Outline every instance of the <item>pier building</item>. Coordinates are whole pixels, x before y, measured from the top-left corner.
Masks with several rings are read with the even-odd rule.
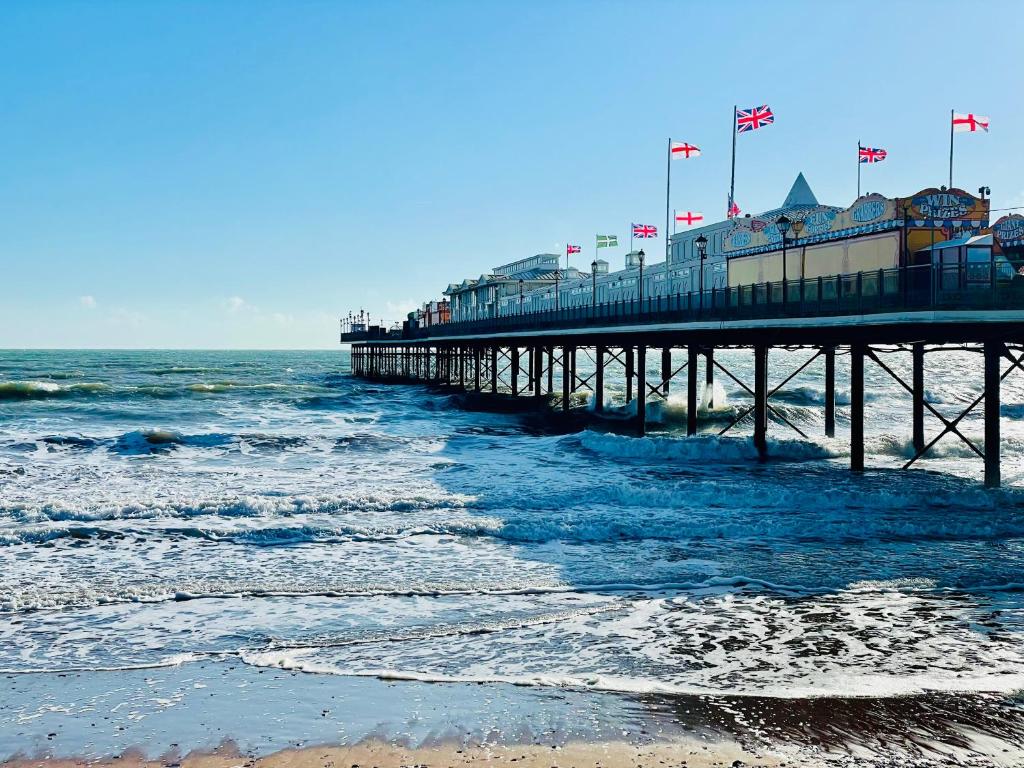
[[[768,426],[808,435],[770,402],[796,375],[814,365],[824,368],[824,434],[836,435],[836,356],[849,357],[850,467],[864,470],[865,365],[874,365],[909,394],[913,453],[904,466],[911,467],[943,438],[960,440],[983,461],[986,485],[1000,484],[1000,395],[1002,379],[1024,370],[1024,217],[1004,217],[990,227],[987,187],[975,196],[961,189],[927,188],[902,198],[864,195],[847,207],[820,205],[800,175],[781,207],[760,215],[735,218],[673,237],[668,262],[646,265],[643,251],[629,252],[623,270],[562,273],[555,260],[537,262],[534,282],[495,270],[491,273],[505,291],[471,305],[469,317],[427,327],[408,322],[399,336],[380,339],[349,331],[340,340],[352,344],[352,370],[355,375],[396,382],[429,382],[494,396],[553,400],[561,413],[571,412],[576,392],[585,391],[597,415],[606,407],[605,377],[610,365],[622,372],[637,434],[645,434],[648,401],[667,398],[672,381],[685,376],[688,435],[698,433],[699,381],[711,393],[716,375],[724,376],[753,401],[717,434],[748,424],[760,455],[766,455]],[[964,381],[977,380],[981,393],[957,413],[948,413],[925,397],[925,355],[953,348],[975,354],[978,365],[963,372]],[[807,350],[807,358],[794,370],[780,372],[780,383],[769,385],[771,349]],[[720,349],[745,349],[753,354],[753,380],[743,381],[714,354]],[[984,440],[965,435],[962,420],[977,410],[983,411]],[[490,288],[487,279],[448,287],[452,299]],[[899,375],[883,352],[908,354],[911,376]],[[584,375],[576,363],[580,354],[592,360],[592,371]],[[926,435],[926,417],[939,428]]]

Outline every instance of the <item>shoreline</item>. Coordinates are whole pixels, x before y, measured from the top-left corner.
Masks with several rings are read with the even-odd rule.
[[[0,765],[16,768],[70,768],[74,766],[170,765],[185,768],[388,768],[505,762],[541,768],[601,765],[608,768],[643,765],[731,766],[738,759],[744,766],[931,766],[938,765],[1007,766],[1024,764],[1024,696],[940,694],[911,697],[787,699],[725,696],[653,696],[503,684],[435,683],[314,674],[209,660],[169,667],[111,671],[8,674],[0,677]]]

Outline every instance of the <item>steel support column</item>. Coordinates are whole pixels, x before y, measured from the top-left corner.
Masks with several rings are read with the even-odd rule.
[[[497,394],[498,390],[498,350],[497,346],[491,346],[489,351],[490,357],[490,384],[491,394]]]
[[[519,395],[519,389],[518,378],[520,362],[520,351],[518,346],[513,346],[510,351],[510,356],[511,360],[509,368],[510,372],[511,393],[514,398]]]
[[[661,377],[662,381],[661,390],[663,396],[667,399],[669,394],[669,384],[672,374],[671,347],[666,347],[662,349],[661,360]]]
[[[636,350],[637,356],[636,364],[637,384],[637,431],[639,436],[644,436],[646,431],[646,347],[643,345],[638,345]]]
[[[633,398],[633,381],[635,373],[634,362],[634,348],[630,346],[625,349],[625,363],[626,403],[629,404]]]
[[[985,381],[984,404],[984,432],[985,436],[984,449],[985,465],[984,478],[985,486],[990,488],[999,487],[1001,482],[1000,467],[1000,364],[1003,348],[1003,343],[987,341],[984,345],[984,377]]]
[[[596,366],[595,373],[595,388],[594,392],[595,404],[595,411],[599,413],[604,411],[604,367],[605,347],[601,345],[597,345],[595,351],[595,362]]]
[[[547,393],[550,395],[554,393],[554,346],[547,346]]]
[[[828,347],[824,349],[825,365],[825,398],[824,407],[825,435],[830,438],[835,436],[835,347]]]
[[[754,389],[754,443],[760,457],[764,459],[767,454],[767,441],[766,437],[767,425],[768,378],[767,374],[768,350],[767,345],[759,344],[754,347],[755,364]]]
[[[918,342],[912,345],[912,440],[915,454],[923,451],[925,446],[924,425],[924,361],[925,347],[924,343]]]
[[[687,347],[687,435],[692,436],[697,434],[697,415],[698,407],[697,388],[698,366],[698,350],[693,344]]]
[[[568,413],[570,406],[570,385],[571,369],[568,361],[569,357],[569,348],[563,345],[562,352],[562,411]]]
[[[863,471],[864,467],[864,360],[865,350],[863,344],[853,344],[850,349],[851,361],[850,365],[851,381],[850,389],[851,397],[850,411],[851,425],[850,466],[853,471]]]
[[[539,398],[542,394],[543,357],[543,347],[537,345],[532,348],[532,356],[533,362],[532,366],[533,386],[533,392],[534,396]]]
[[[706,364],[705,377],[705,388],[708,412],[714,409],[714,348],[712,347],[705,351]]]

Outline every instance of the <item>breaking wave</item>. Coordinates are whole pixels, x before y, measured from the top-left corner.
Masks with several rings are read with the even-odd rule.
[[[99,382],[86,382],[70,384],[59,384],[53,381],[2,381],[0,385],[0,400],[40,399],[49,398],[83,396],[102,394],[108,392],[110,388],[106,384]]]

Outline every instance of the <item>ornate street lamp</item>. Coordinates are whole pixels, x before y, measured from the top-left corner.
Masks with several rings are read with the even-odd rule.
[[[695,243],[699,257],[699,308],[703,309],[703,295],[704,283],[703,279],[704,269],[704,263],[707,257],[707,252],[708,238],[702,233],[696,238]]]
[[[792,222],[792,229],[794,236],[792,241],[795,246],[798,243],[805,225],[803,219],[798,219]],[[801,248],[800,271],[801,286],[805,277],[805,267],[804,263],[805,259],[805,246]],[[802,286],[800,290],[801,298],[803,302],[803,290]]]
[[[518,282],[519,288],[519,314],[522,315],[523,313],[523,295],[524,279],[520,278]]]
[[[591,263],[592,271],[592,307],[596,309],[596,276],[598,264],[596,259]]]
[[[555,308],[556,312],[559,311],[560,306],[559,301],[560,303],[559,293],[560,295],[559,287],[559,283],[561,275],[560,272],[560,268],[556,268],[554,275],[555,277]]]
[[[776,224],[781,234],[782,240],[782,281],[783,303],[787,303],[787,255],[786,257],[787,236],[793,222],[783,214],[777,219]]]

